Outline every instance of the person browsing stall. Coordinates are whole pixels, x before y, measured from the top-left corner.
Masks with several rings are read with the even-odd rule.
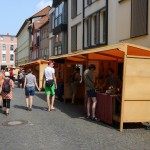
[[[97,102],[95,89],[94,86],[93,76],[92,74],[95,70],[96,68],[94,64],[90,64],[86,70],[84,72],[84,77],[85,87],[88,99],[87,102],[87,118],[91,118],[91,119],[96,121],[98,120],[95,115],[96,106]],[[91,99],[93,103],[92,106],[92,114],[90,114],[91,101]]]
[[[45,91],[46,95],[47,107],[48,107],[47,109],[48,111],[52,111],[56,109],[54,107],[55,93],[55,89],[57,89],[57,85],[56,81],[55,70],[53,67],[54,67],[54,62],[50,60],[48,63],[48,65],[45,69],[43,74],[42,87],[43,89],[44,87],[44,80],[45,82]],[[50,102],[50,95],[52,96],[51,99],[51,105]]]

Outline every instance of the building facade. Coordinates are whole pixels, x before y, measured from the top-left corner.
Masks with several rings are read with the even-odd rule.
[[[53,0],[53,9],[54,10],[50,11],[50,18],[49,16],[50,22],[50,54],[53,55],[60,55],[68,53],[68,1],[66,0]]]
[[[82,49],[89,49],[102,46],[116,44],[120,42],[127,42],[144,46],[150,47],[150,38],[149,33],[150,25],[148,17],[150,14],[150,3],[146,0],[118,0],[114,1],[104,0],[82,0],[84,1],[75,0],[68,1],[68,53]]]
[[[8,35],[0,35],[0,57],[1,55],[0,60],[0,69],[5,69],[7,67],[15,67],[15,56],[14,51],[17,47],[17,38],[15,36],[7,34]]]
[[[49,12],[50,10],[50,6],[48,6],[46,7],[29,18],[25,20],[25,21],[22,26],[19,30],[16,36],[18,40],[18,48],[16,50],[16,57],[18,58],[16,64],[18,64],[18,66],[20,66],[24,64],[26,64],[34,60],[36,60],[40,58],[39,53],[39,45],[40,33],[39,29],[48,19]]]
[[[18,32],[16,36],[18,41],[17,48],[15,52],[15,53],[17,59],[16,60],[16,66],[21,66],[19,65],[25,64],[29,62],[29,51],[30,47],[29,38],[29,34],[28,29],[30,22],[29,20],[25,20],[25,21],[22,26]]]
[[[40,44],[39,47],[40,45],[39,50],[39,58],[44,59],[44,60],[49,58],[49,20],[43,24],[40,28],[40,32],[39,41]]]

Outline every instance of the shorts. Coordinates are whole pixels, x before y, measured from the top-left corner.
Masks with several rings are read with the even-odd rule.
[[[53,86],[49,86],[45,85],[45,91],[46,95],[55,95],[55,84],[51,85]]]
[[[31,86],[33,87],[26,87],[25,91],[25,95],[28,96],[34,96],[35,94],[35,86]]]
[[[92,90],[87,90],[87,96],[91,98],[92,97],[96,97],[97,95],[94,89],[90,89]]]

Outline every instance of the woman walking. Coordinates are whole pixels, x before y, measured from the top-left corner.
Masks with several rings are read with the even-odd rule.
[[[28,73],[25,77],[24,87],[25,91],[26,99],[26,110],[32,111],[33,97],[35,94],[35,85],[36,87],[40,92],[40,90],[37,84],[35,75],[32,74],[32,70],[30,69],[28,69]]]
[[[3,81],[2,82],[2,92],[1,93],[3,101],[3,113],[7,115],[9,114],[10,106],[10,102],[12,99],[12,88],[14,88],[14,84],[13,80],[10,79],[9,76],[10,78],[10,73],[9,72],[5,72],[5,77]]]
[[[2,94],[1,96],[2,88],[2,84],[4,79],[4,75],[1,71],[0,73],[0,108],[2,108]]]

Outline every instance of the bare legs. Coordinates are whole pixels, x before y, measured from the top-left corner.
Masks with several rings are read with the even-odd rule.
[[[48,111],[50,111],[50,95],[47,95],[47,100],[46,98],[47,102]]]
[[[52,98],[51,109],[54,109],[54,105],[55,95],[53,95]]]
[[[92,106],[92,118],[95,118],[95,113],[97,101],[96,97],[93,97],[91,98],[93,103]],[[88,98],[87,105],[87,116],[90,116],[90,108],[91,102],[90,98]]]
[[[28,96],[30,97],[26,97],[26,107],[30,109],[28,110],[32,110],[33,98],[33,96]]]
[[[52,101],[50,106],[50,95],[47,95],[47,99],[45,100],[47,100],[47,104],[48,110],[49,111],[52,109],[54,109],[54,107],[55,95],[52,95]]]

